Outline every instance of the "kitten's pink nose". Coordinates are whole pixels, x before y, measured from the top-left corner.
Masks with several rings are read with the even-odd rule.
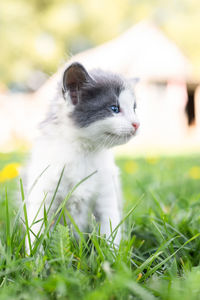
[[[135,129],[136,131],[138,129],[140,125],[139,122],[136,122],[132,123],[132,125]]]

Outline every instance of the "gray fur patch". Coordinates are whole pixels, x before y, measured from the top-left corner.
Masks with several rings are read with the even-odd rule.
[[[71,117],[74,121],[77,126],[82,127],[86,127],[92,123],[99,120],[104,119],[108,117],[113,115],[111,108],[112,105],[118,105],[118,99],[121,91],[125,89],[125,82],[121,76],[109,72],[105,72],[101,70],[95,70],[90,72],[90,76],[94,79],[84,84],[80,91],[80,101],[75,105],[74,110],[71,114]]]

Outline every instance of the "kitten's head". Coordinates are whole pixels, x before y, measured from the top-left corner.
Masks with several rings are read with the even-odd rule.
[[[136,134],[139,124],[135,111],[136,109],[136,103],[135,96],[130,84],[125,79],[118,75],[100,70],[95,70],[88,73],[82,65],[78,63],[72,63],[65,71],[63,77],[63,95],[65,99],[71,107],[70,118],[72,118],[76,127],[80,129],[81,136],[91,141],[95,145],[99,147],[108,147],[125,143],[131,139]]]

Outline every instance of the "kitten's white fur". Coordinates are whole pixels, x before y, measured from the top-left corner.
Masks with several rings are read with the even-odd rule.
[[[48,194],[45,201],[46,209],[48,208],[62,170],[65,165],[65,170],[57,194],[56,198],[50,211],[50,215],[55,212],[61,202],[73,186],[93,172],[97,171],[96,173],[80,185],[74,192],[67,204],[67,208],[81,231],[86,231],[89,223],[88,215],[92,213],[97,215],[97,220],[101,225],[101,234],[105,234],[108,238],[110,234],[110,221],[113,229],[118,225],[121,219],[122,204],[120,183],[118,176],[118,169],[115,164],[112,153],[109,149],[110,146],[125,143],[135,134],[135,128],[131,125],[138,120],[133,109],[134,99],[134,95],[128,87],[120,93],[119,102],[121,108],[121,112],[103,120],[99,120],[84,128],[76,128],[70,118],[66,117],[69,112],[73,110],[73,106],[67,93],[65,102],[59,93],[55,108],[59,121],[59,125],[50,122],[44,126],[41,137],[37,140],[33,149],[27,175],[28,184],[27,191],[29,191],[36,178],[48,167],[44,173],[40,178],[28,197],[27,202],[27,208],[29,225],[31,224],[40,205],[45,194]],[[42,223],[40,222],[32,226],[33,232],[37,233]],[[115,243],[119,244],[121,236],[120,227],[115,238]],[[43,218],[43,209],[41,209],[37,218],[38,220]],[[105,132],[109,132],[110,135],[105,136]],[[32,242],[35,236],[31,235]],[[94,207],[94,211],[90,210]]]

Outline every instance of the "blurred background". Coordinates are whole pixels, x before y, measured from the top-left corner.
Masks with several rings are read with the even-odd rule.
[[[30,147],[34,138],[37,134],[37,124],[44,118],[49,102],[53,98],[57,81],[61,75],[64,65],[74,61],[81,61],[88,69],[98,67],[120,73],[129,78],[140,77],[140,82],[135,86],[138,102],[138,112],[141,123],[140,132],[137,138],[128,144],[118,149],[118,153],[136,154],[198,152],[200,148],[200,8],[200,2],[196,0],[176,0],[172,1],[162,0],[73,0],[8,0],[0,2],[0,151],[11,151]]]

